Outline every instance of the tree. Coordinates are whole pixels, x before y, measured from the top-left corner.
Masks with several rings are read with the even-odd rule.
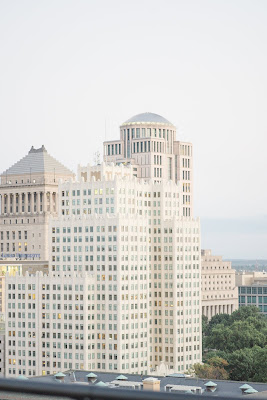
[[[210,351],[204,354],[203,357],[203,362],[209,363],[209,359],[216,357],[222,358],[223,359],[227,361],[227,353],[221,350],[216,350],[214,351]]]
[[[222,350],[228,352],[233,352],[233,351],[245,348],[250,348],[256,345],[263,347],[267,344],[267,337],[265,329],[260,330],[256,329],[254,325],[246,321],[235,321],[233,324],[227,327],[221,324],[217,325],[212,329],[210,334],[206,340],[206,346],[213,349]]]
[[[265,348],[260,348],[256,346],[252,349],[253,351],[253,358],[254,370],[253,368],[254,374],[252,378],[252,381],[259,382],[267,382],[267,346],[263,347]]]
[[[204,364],[196,363],[198,364],[194,364],[192,369],[194,374],[198,377],[204,379],[219,379],[223,380],[228,379],[228,374],[227,372],[224,368],[208,364]],[[224,360],[227,365],[227,363],[224,359],[223,362]]]
[[[242,349],[234,351],[233,353],[229,355],[228,359],[229,363],[229,368],[228,368],[230,379],[240,381],[250,381],[253,374],[253,369],[254,367],[253,362],[252,353],[251,349],[245,348],[247,349]]]
[[[202,315],[202,335],[206,335],[208,328],[209,324],[208,319],[209,318],[204,315]]]
[[[202,354],[204,354],[204,351],[206,347],[206,336],[208,329],[208,318],[206,316],[202,315]]]
[[[208,334],[210,333],[213,327],[219,324],[223,324],[225,326],[229,325],[230,321],[230,315],[228,314],[215,314],[211,319],[208,326],[207,333]]]
[[[205,343],[205,347],[212,349],[207,353],[205,353],[203,358],[205,362],[204,366],[196,367],[200,377],[205,376],[211,378],[215,376],[218,368],[227,371],[231,379],[239,380],[267,382],[267,318],[259,312],[258,308],[254,306],[247,307],[242,307],[236,311],[231,315],[217,315],[212,318],[206,330]],[[221,358],[229,365],[222,364]]]
[[[208,364],[213,366],[214,367],[220,368],[224,368],[228,366],[228,362],[224,359],[218,356],[214,356],[216,357],[211,357],[207,362]]]
[[[255,306],[245,306],[241,307],[232,313],[230,317],[231,322],[241,320],[243,321],[250,317],[255,317],[259,319],[265,318],[263,317],[265,316],[261,314],[259,308]]]

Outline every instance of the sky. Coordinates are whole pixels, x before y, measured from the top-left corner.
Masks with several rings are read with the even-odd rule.
[[[194,148],[194,213],[201,218],[202,232],[202,248],[211,248],[214,254],[219,254],[226,258],[267,258],[267,50],[267,2],[263,0],[134,0],[48,0],[44,1],[12,0],[0,0],[0,171],[3,171],[28,153],[32,145],[37,148],[44,144],[49,153],[76,172],[77,164],[93,163],[97,150],[102,154],[102,141],[119,138],[119,125],[135,114],[149,112],[160,114],[177,126],[177,140],[192,141]]]

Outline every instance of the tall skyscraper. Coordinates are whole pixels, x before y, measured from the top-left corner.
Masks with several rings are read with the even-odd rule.
[[[154,114],[144,114],[145,135],[153,126],[152,139],[146,141],[147,154],[139,155],[154,161],[154,156],[159,157],[157,167],[144,167],[144,159],[111,159],[105,154],[105,162],[95,166],[78,167],[77,181],[60,182],[58,196],[58,216],[50,218],[49,233],[49,276],[42,275],[8,278],[8,284],[15,294],[15,298],[10,297],[7,290],[6,298],[10,305],[8,310],[6,371],[9,376],[43,374],[49,374],[68,369],[82,369],[147,374],[157,368],[183,372],[196,362],[201,361],[201,274],[200,231],[199,220],[187,215],[185,209],[192,210],[192,198],[188,207],[183,201],[185,180],[173,179],[187,156],[177,156],[177,164],[165,160],[176,156],[171,150],[175,147],[174,127],[166,134],[171,124],[161,117],[157,116],[162,121],[155,125]],[[154,149],[154,140],[158,134],[162,148],[157,154],[158,143]],[[187,147],[186,153],[192,154],[192,144],[180,144]],[[104,145],[114,147],[110,151],[116,152],[116,142]],[[149,171],[141,172],[143,167],[159,176],[149,176]],[[165,172],[169,164],[173,172]],[[123,152],[122,148],[117,147],[117,152]]]

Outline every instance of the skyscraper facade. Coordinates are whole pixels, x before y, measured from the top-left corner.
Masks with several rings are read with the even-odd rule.
[[[19,375],[49,374],[68,369],[82,369],[146,374],[162,366],[175,372],[185,372],[193,363],[201,361],[201,270],[200,231],[199,220],[193,218],[183,201],[185,181],[173,179],[166,172],[168,161],[160,166],[147,167],[139,160],[133,161],[127,157],[115,159],[105,154],[105,162],[95,166],[79,166],[77,181],[60,182],[58,196],[58,215],[49,219],[49,276],[42,275],[8,278],[8,283],[14,290],[15,298],[10,298],[7,290],[8,309],[6,370],[8,375],[14,376]],[[168,132],[172,140],[167,146],[173,160],[174,133]],[[154,173],[154,168],[161,168],[162,172],[151,177],[148,172],[141,172],[143,167]],[[154,160],[154,145],[150,139],[150,149],[145,156]],[[145,121],[145,130],[156,121]],[[171,162],[173,178],[177,172]],[[164,129],[161,121],[156,129]],[[104,145],[112,146],[116,147],[116,142]],[[166,143],[162,153],[155,155],[162,158]],[[117,146],[117,152],[123,152],[122,148]],[[185,162],[178,158],[177,165]],[[145,114],[147,119],[155,118],[150,116]],[[192,150],[192,144],[186,144]]]

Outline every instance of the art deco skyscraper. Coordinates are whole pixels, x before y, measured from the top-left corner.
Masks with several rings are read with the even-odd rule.
[[[59,188],[58,217],[50,218],[49,233],[50,256],[49,261],[50,273],[48,277],[42,275],[8,278],[8,283],[14,289],[15,299],[7,297],[9,304],[7,337],[12,336],[8,339],[6,362],[8,375],[27,374],[49,374],[68,369],[81,369],[147,374],[157,370],[163,372],[185,372],[193,363],[201,361],[201,282],[200,230],[199,221],[192,217],[192,144],[175,142],[175,128],[163,118],[154,114],[141,114],[121,126],[122,141],[105,142],[105,162],[95,166],[79,166],[77,181],[61,182]],[[26,318],[22,303],[29,310],[36,306],[24,322],[22,315]],[[23,362],[23,351],[29,358],[28,363]],[[190,197],[190,204],[184,202],[185,193]],[[128,132],[135,137],[128,138]],[[191,190],[186,192],[185,185]]]

